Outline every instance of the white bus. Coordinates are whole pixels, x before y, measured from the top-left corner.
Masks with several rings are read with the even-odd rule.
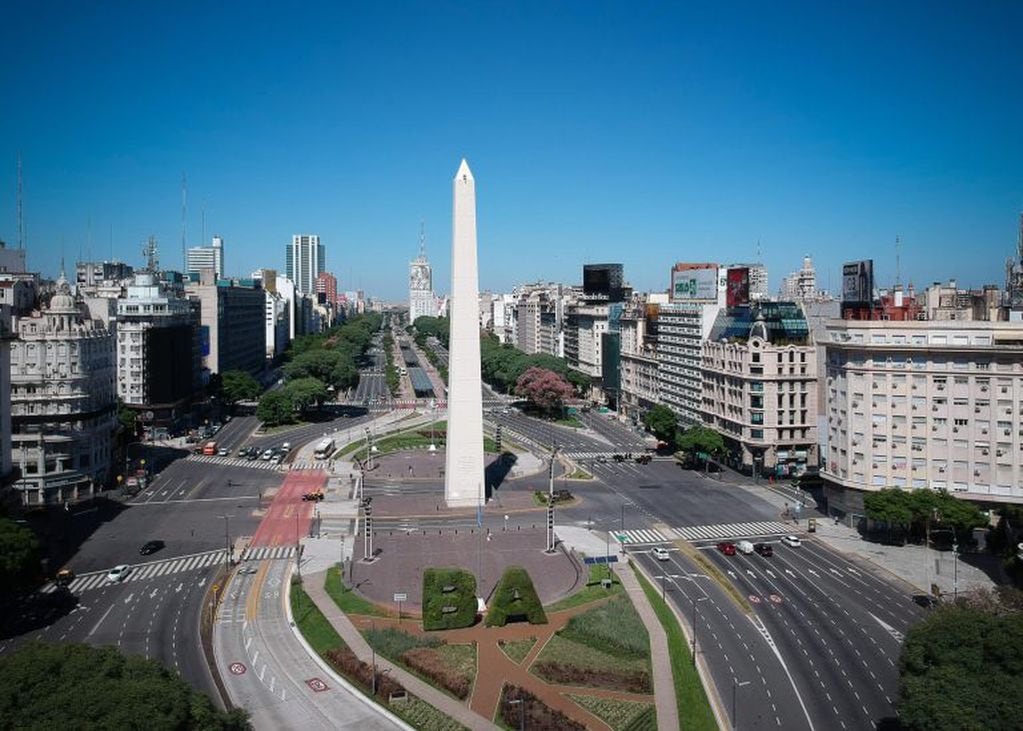
[[[335,443],[333,438],[328,437],[323,439],[316,445],[314,455],[316,459],[329,459],[333,454],[335,447]]]

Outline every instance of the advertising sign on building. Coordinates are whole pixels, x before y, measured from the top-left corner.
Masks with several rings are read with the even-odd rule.
[[[727,270],[726,307],[732,307],[743,305],[748,305],[750,300],[750,292],[749,267],[736,267]]]
[[[871,303],[873,299],[873,260],[863,260],[843,264],[843,278],[842,303]]]
[[[672,271],[671,292],[672,301],[716,301],[718,281],[717,268],[686,269],[679,271]]]

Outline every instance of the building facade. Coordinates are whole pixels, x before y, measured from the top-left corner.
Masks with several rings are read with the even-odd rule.
[[[818,465],[816,366],[816,354],[802,310],[794,303],[765,302],[755,305],[729,308],[718,313],[702,352],[702,401],[703,423],[721,433],[730,449],[733,464],[747,473],[781,476],[799,475]]]
[[[255,279],[243,280],[220,280],[213,284],[190,283],[186,288],[187,295],[199,301],[203,367],[210,374],[239,370],[258,376],[265,366],[267,341],[266,340],[265,293]]]
[[[126,406],[138,412],[145,428],[173,426],[189,413],[193,399],[201,387],[200,304],[186,299],[150,272],[136,274],[124,298],[117,301],[117,393]]]
[[[186,253],[186,260],[185,273],[197,273],[205,269],[212,270],[215,279],[225,277],[224,262],[224,242],[220,236],[213,236],[211,246],[190,247]]]
[[[828,325],[827,357],[828,449],[823,474],[835,485],[826,491],[829,506],[836,514],[863,515],[862,495],[888,487],[908,489],[946,489],[956,496],[994,503],[1023,501],[1023,322],[836,321]]]
[[[325,270],[325,248],[320,242],[319,235],[294,235],[291,242],[286,249],[286,275],[293,282],[298,291],[306,295],[314,294],[316,278]]]
[[[24,505],[40,505],[72,502],[89,497],[110,481],[113,439],[117,426],[115,376],[115,340],[102,322],[86,318],[80,303],[70,294],[70,287],[62,275],[48,307],[29,316],[15,318],[13,326],[18,334],[11,351],[11,457],[20,469],[20,477],[14,485]]]
[[[659,305],[655,302],[637,301],[631,303],[624,309],[620,322],[620,385],[619,412],[634,425],[640,424],[644,414],[660,401],[659,378],[659,363],[657,357],[657,310]]]
[[[435,317],[438,313],[432,283],[432,268],[425,254],[425,248],[421,246],[419,255],[409,263],[409,323],[413,324],[418,317]]]
[[[11,469],[11,382],[10,378],[11,350],[11,344],[15,337],[11,325],[11,308],[0,304],[0,484],[3,484]]]
[[[337,279],[332,273],[326,272],[322,272],[316,277],[315,287],[315,291],[321,304],[327,304],[332,307],[336,306],[337,300]]]

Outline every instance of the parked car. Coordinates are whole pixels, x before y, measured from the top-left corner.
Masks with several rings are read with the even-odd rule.
[[[237,450],[237,457],[247,457],[249,453],[249,447],[242,447]]]
[[[652,550],[652,554],[657,560],[662,561],[666,561],[670,558],[669,553],[665,548],[661,547],[654,547]]]
[[[128,565],[118,565],[109,571],[107,575],[108,581],[115,582],[121,582],[130,572],[132,568]]]
[[[145,543],[140,549],[140,555],[149,555],[162,549],[166,544],[161,540],[152,540]]]
[[[218,451],[218,455],[221,456],[229,456],[229,450],[225,448],[220,448]]]
[[[730,542],[719,542],[717,545],[717,549],[721,552],[726,555],[735,555],[736,551],[735,543]]]
[[[265,462],[271,460],[274,456],[274,450],[270,449],[266,449],[262,454],[262,458]]]
[[[792,547],[801,547],[801,540],[798,536],[792,535],[787,535],[780,540],[786,545]]]
[[[773,554],[773,548],[769,544],[763,543],[754,543],[754,549],[756,553],[764,557],[771,557]]]

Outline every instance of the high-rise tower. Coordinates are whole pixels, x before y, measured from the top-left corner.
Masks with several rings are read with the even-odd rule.
[[[432,269],[425,252],[425,233],[421,224],[420,237],[420,248],[418,257],[409,263],[409,324],[414,323],[417,318],[425,316],[430,317],[436,316],[436,309],[432,283]]]
[[[475,183],[467,162],[463,159],[453,182],[452,276],[451,281],[447,443],[446,450],[445,497],[448,506],[482,505],[485,498],[484,481],[480,347],[480,336],[478,318],[478,279]]]
[[[315,292],[315,282],[317,277],[325,268],[325,252],[318,235],[294,235],[291,243],[287,246],[286,255],[286,267],[287,277],[293,281],[298,291],[308,295]]]

